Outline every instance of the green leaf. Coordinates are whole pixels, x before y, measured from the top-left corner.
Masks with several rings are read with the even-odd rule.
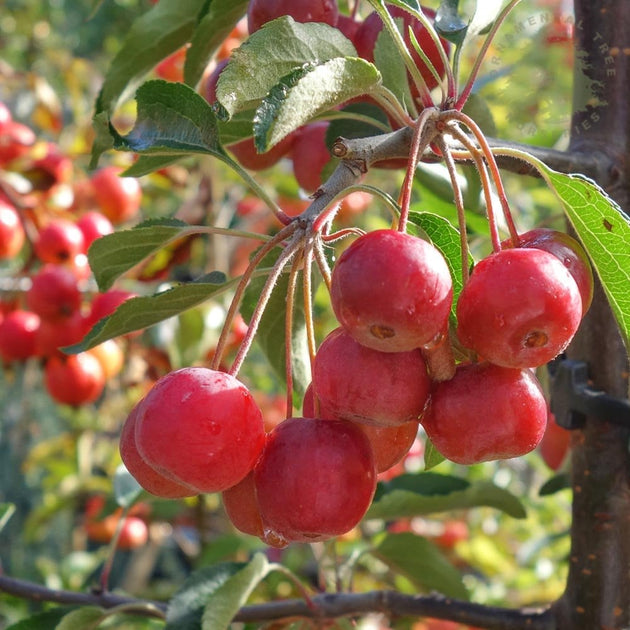
[[[427,438],[425,442],[424,454],[424,458],[425,470],[429,470],[441,463],[446,459],[435,447],[431,441]]]
[[[404,474],[388,482],[379,484],[373,503],[367,513],[366,518],[392,519],[422,515],[452,510],[484,506],[496,508],[515,518],[523,518],[527,515],[522,504],[514,495],[490,482],[483,481],[472,484],[461,478],[429,472],[414,474]]]
[[[105,613],[103,608],[95,606],[83,606],[65,615],[55,627],[55,630],[93,630],[101,619],[102,620]]]
[[[187,52],[184,70],[184,79],[187,84],[193,86],[198,83],[211,58],[234,27],[247,11],[248,0],[211,0],[208,12],[200,22],[192,37],[190,47]]]
[[[5,630],[48,630],[55,629],[58,623],[70,612],[77,609],[75,607],[57,607],[42,613],[36,614],[6,627]]]
[[[120,464],[116,469],[113,479],[113,485],[114,497],[118,505],[125,508],[130,507],[139,497],[142,494],[143,490],[136,480],[127,469],[124,464]]]
[[[104,112],[111,113],[117,102],[136,88],[141,78],[159,62],[185,44],[193,34],[198,21],[207,9],[207,0],[161,0],[148,11],[131,24],[121,48],[112,61],[97,101],[96,113]]]
[[[388,29],[383,28],[377,38],[374,50],[374,62],[382,76],[383,85],[395,94],[399,101],[408,105],[413,102],[409,86],[409,80],[406,67],[392,36]],[[400,18],[394,20],[402,34],[403,20]]]
[[[527,156],[527,160],[535,165],[551,189],[558,197],[570,222],[589,256],[611,307],[627,349],[630,350],[630,261],[630,221],[620,208],[597,184],[581,175],[568,175],[554,171],[532,156]]]
[[[462,274],[462,261],[460,235],[459,231],[446,219],[438,215],[426,212],[409,212],[408,232],[419,235],[414,228],[420,228],[443,255],[449,267],[453,282],[453,299],[452,314],[455,315],[455,307],[459,295],[463,287]],[[469,266],[473,260],[469,255]]]
[[[11,517],[15,511],[16,507],[13,503],[0,503],[0,532],[4,528]]]
[[[131,298],[122,303],[114,313],[98,322],[80,343],[64,348],[64,352],[73,353],[84,351],[97,345],[106,340],[113,338],[135,331],[144,329],[192,308],[234,286],[235,280],[226,281],[223,272],[213,272],[195,281],[178,285],[152,296],[146,296]]]
[[[231,621],[240,608],[245,604],[251,593],[263,578],[268,574],[270,567],[265,556],[261,553],[256,553],[248,564],[240,571],[234,575],[210,595],[206,603],[202,619],[202,630],[227,630]]]
[[[111,287],[117,278],[134,267],[152,254],[158,251],[174,240],[190,233],[194,228],[182,221],[174,219],[160,219],[158,220],[147,220],[128,230],[122,230],[102,237],[94,241],[88,252],[88,259],[96,281],[101,291],[105,291]]]
[[[228,121],[219,120],[219,126],[221,141],[223,145],[229,145],[239,141],[253,136],[253,121],[256,109],[249,109],[238,112]]]
[[[190,87],[180,83],[173,83],[161,80],[153,80],[145,83],[137,90],[136,97],[138,114],[134,127],[128,135],[123,137],[110,125],[114,148],[123,151],[129,151],[145,154],[175,157],[192,154],[208,154],[225,160],[226,156],[221,146],[216,117],[213,110],[204,98]]]
[[[305,65],[282,78],[279,83],[272,88],[259,107],[254,118],[254,137],[257,148],[261,151],[267,150],[293,131],[316,116],[353,98],[368,93],[381,83],[380,74],[374,65],[360,58],[344,58],[338,57],[317,65]]]
[[[261,320],[256,335],[256,341],[268,360],[281,382],[286,382],[285,338],[286,300],[289,278],[287,273],[283,273],[277,281]],[[291,335],[291,350],[294,387],[298,393],[303,394],[311,379],[310,362],[308,351],[306,327],[303,302],[300,298],[300,283],[299,278],[293,317],[293,329]],[[245,291],[240,311],[245,321],[250,321],[267,276],[263,275],[252,280]],[[263,259],[261,266],[271,267],[279,254],[279,249],[277,248]]]
[[[341,136],[347,139],[360,138],[381,134],[385,131],[380,126],[384,124],[388,126],[388,121],[384,112],[378,107],[370,103],[358,102],[347,105],[338,111],[341,116],[338,118],[332,117],[326,134],[326,140],[327,146],[331,146],[336,138]]]
[[[441,36],[461,47],[466,40],[470,40],[485,29],[496,19],[502,8],[503,0],[491,0],[477,1],[473,12],[467,18],[463,18],[458,12],[459,0],[443,0],[436,14],[435,25],[436,29]]]
[[[257,553],[249,563],[221,563],[193,573],[175,595],[168,606],[165,630],[198,630],[210,627],[215,630],[228,627],[230,621],[255,586],[269,572],[269,566],[264,555]],[[216,626],[209,626],[205,616],[212,619],[212,614],[207,610],[213,606],[217,608]]]
[[[250,36],[246,42],[232,53],[231,59],[221,74],[217,86],[217,99],[230,115],[253,105],[266,96],[270,89],[291,72],[307,63],[321,63],[337,57],[356,56],[356,50],[350,41],[337,29],[322,23],[298,23],[288,16],[284,16],[268,23]]]
[[[180,159],[180,156],[140,155],[133,164],[124,171],[120,176],[133,177],[140,177],[164,168],[176,162]]]
[[[571,480],[568,473],[562,473],[555,475],[546,481],[539,490],[539,496],[548,496],[565,489],[571,488]]]
[[[388,534],[375,549],[373,553],[391,569],[397,573],[402,574],[425,592],[436,591],[444,595],[464,600],[469,600],[469,594],[463,583],[461,574],[453,566],[435,544],[425,538],[421,537],[409,532],[394,534]]]

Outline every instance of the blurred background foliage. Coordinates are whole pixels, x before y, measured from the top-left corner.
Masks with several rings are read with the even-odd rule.
[[[53,403],[43,385],[39,361],[4,367],[0,373],[0,502],[13,503],[17,509],[0,535],[0,561],[3,572],[58,588],[84,589],[97,582],[108,546],[88,538],[86,512],[96,496],[104,500],[99,515],[115,513],[112,480],[119,462],[116,437],[127,413],[151,381],[171,369],[208,359],[218,335],[227,303],[218,299],[123,342],[126,359],[123,371],[110,381],[98,402],[78,409]],[[519,521],[488,507],[388,523],[371,521],[333,545],[296,545],[269,554],[315,585],[335,580],[334,557],[350,557],[355,562],[353,584],[355,591],[391,587],[415,593],[414,583],[391,573],[385,565],[364,553],[382,530],[411,531],[434,540],[462,575],[473,601],[510,606],[536,605],[561,595],[567,570],[571,496],[567,488],[542,496],[540,490],[553,474],[536,451],[525,458],[464,468],[444,461],[436,471],[473,480],[490,479],[522,498],[528,517]],[[35,129],[38,139],[55,143],[72,159],[77,173],[86,174],[92,137],[91,116],[101,82],[132,21],[152,6],[148,0],[104,0],[100,2],[5,0],[0,11],[0,100],[8,105],[15,119]],[[569,10],[555,2],[524,0],[508,19],[487,56],[470,113],[498,138],[564,148],[568,140],[572,74],[571,39],[552,30],[572,24]],[[245,559],[262,543],[233,531],[215,494],[181,501],[163,501],[144,495],[139,510],[148,527],[148,543],[116,554],[109,585],[140,597],[167,598],[192,570],[220,560]],[[143,178],[142,217],[177,216],[195,222],[266,231],[278,229],[269,213],[254,202],[243,185],[222,163],[206,159],[178,164]],[[129,282],[138,293],[152,292],[162,282],[187,280],[214,269],[240,274],[251,250],[247,242],[212,237],[194,240],[184,261],[173,264],[173,252],[165,253]],[[563,227],[561,210],[547,189],[534,180],[506,174],[505,179],[522,231],[534,226]],[[256,391],[270,425],[282,419],[285,407],[280,383],[256,347],[240,374]],[[454,216],[444,170],[425,166],[426,175],[416,183],[414,208]],[[304,208],[307,202],[294,181],[289,164],[285,162],[255,176],[288,208]],[[366,212],[341,214],[339,222],[371,229],[389,225],[386,206],[375,200]],[[0,629],[46,606],[0,594]],[[253,600],[298,596],[284,576],[271,576],[255,592]],[[403,172],[374,170],[365,181],[396,196]],[[478,188],[464,167],[461,180],[467,185],[467,206],[472,216],[484,216]],[[315,305],[319,335],[334,327],[326,295],[320,289]],[[2,268],[3,298],[14,294],[15,260]],[[424,469],[421,441],[404,465],[411,472]],[[489,250],[488,235],[481,229],[472,235],[475,255]],[[110,627],[160,628],[156,621],[129,620]],[[127,166],[132,156],[107,154],[102,161]],[[381,620],[369,618],[359,628],[381,628]],[[402,619],[396,628],[422,628]],[[472,61],[472,54],[465,57],[463,74]],[[123,108],[121,116],[133,116],[133,108]],[[450,526],[454,533],[440,542]]]

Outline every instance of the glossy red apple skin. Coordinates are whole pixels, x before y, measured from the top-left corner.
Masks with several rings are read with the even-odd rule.
[[[122,460],[130,474],[134,477],[143,488],[155,496],[166,498],[180,498],[192,496],[199,494],[195,489],[172,480],[166,477],[147,464],[138,451],[135,440],[136,420],[140,407],[140,402],[131,411],[123,425],[120,437],[119,448]]]
[[[105,386],[105,377],[101,365],[95,357],[85,352],[65,357],[54,355],[46,361],[44,372],[46,387],[51,397],[57,402],[64,404],[78,406],[94,402],[101,396]]]
[[[440,453],[450,460],[460,464],[469,465],[485,461],[517,457],[532,451],[542,439],[547,424],[547,405],[540,385],[531,370],[507,368],[487,363],[473,363],[458,365],[454,378],[436,383],[431,396],[431,402],[421,422],[429,438]]]
[[[477,263],[459,298],[457,306],[457,335],[462,344],[490,362],[507,367],[539,367],[550,361],[566,348],[577,330],[582,318],[582,299],[575,281],[565,266],[557,257],[542,249],[528,248],[513,248],[496,252]]]
[[[259,29],[266,23],[281,16],[288,15],[298,22],[323,22],[332,26],[336,25],[339,13],[336,0],[251,0],[248,5],[247,16],[248,33],[253,33]]]
[[[250,472],[257,460],[264,445],[265,437],[262,414],[247,388],[235,378],[226,373],[199,367],[190,367],[176,370],[159,379],[144,398],[136,424],[135,438],[138,451],[148,464],[163,475],[179,482],[196,488],[201,492],[221,492],[238,483]]]
[[[37,336],[41,321],[39,316],[30,311],[18,309],[4,315],[0,323],[0,356],[5,364],[17,361],[22,361],[37,356]]]
[[[338,418],[380,426],[396,426],[420,419],[428,400],[431,384],[422,354],[419,350],[404,352],[382,352],[363,346],[341,327],[331,332],[320,345],[313,364],[313,388],[324,408]]]
[[[519,235],[519,246],[539,249],[549,252],[558,258],[565,266],[576,282],[582,298],[582,310],[583,316],[588,310],[593,300],[594,282],[593,271],[588,257],[582,245],[575,239],[566,233],[546,228],[535,228]],[[503,246],[510,246],[509,241],[504,241]]]
[[[29,309],[38,314],[42,319],[59,320],[71,316],[81,308],[82,296],[77,277],[67,266],[48,263],[41,268],[32,278],[32,284],[26,295],[26,301]]]
[[[331,289],[331,302],[336,316],[341,325],[362,345],[384,352],[405,352],[430,344],[443,334],[447,326],[452,302],[452,280],[448,266],[442,254],[430,242],[395,230],[375,230],[358,238],[340,256],[333,269]]]
[[[370,505],[375,490],[376,478],[373,455],[367,436],[351,422],[308,418],[291,418],[278,425],[269,433],[266,446],[254,470],[254,478],[259,506],[265,528],[286,541],[315,542],[346,533],[358,524]]]

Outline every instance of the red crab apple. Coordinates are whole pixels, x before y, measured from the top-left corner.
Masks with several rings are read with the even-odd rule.
[[[76,223],[67,219],[58,218],[50,221],[47,225],[40,230],[38,238],[35,244],[35,251],[39,259],[45,263],[65,263],[71,261],[79,254],[84,252],[85,244],[83,233]]]
[[[325,122],[314,122],[306,125],[298,130],[292,146],[291,156],[293,161],[293,173],[300,187],[311,194],[323,184],[322,171],[324,167],[332,158],[325,141],[329,123]]]
[[[247,20],[248,30],[250,34],[261,28],[263,24],[285,15],[290,15],[296,22],[323,22],[335,27],[339,14],[336,0],[250,0],[247,12]]]
[[[25,232],[19,214],[13,205],[0,198],[0,259],[11,259],[17,255],[21,250],[25,241]]]
[[[141,403],[138,403],[130,412],[122,428],[119,445],[120,454],[123,462],[129,472],[143,488],[153,495],[165,498],[182,498],[199,494],[195,489],[175,481],[163,475],[147,464],[138,451],[135,438],[136,421]]]
[[[79,288],[77,276],[67,267],[60,265],[48,263],[41,268],[32,278],[32,284],[26,295],[26,301],[29,309],[36,313],[43,319],[58,320],[71,316],[80,308],[82,299],[81,292]]]
[[[267,442],[254,471],[255,486],[262,520],[266,528],[287,541],[315,542],[346,533],[357,525],[369,507],[375,490],[376,478],[373,455],[368,438],[355,424],[346,421],[308,418],[291,418],[276,426],[268,435]]]
[[[508,368],[485,363],[459,364],[452,380],[436,383],[432,392],[430,405],[421,422],[429,438],[440,453],[449,460],[467,465],[485,461],[511,458],[523,455],[534,449],[542,439],[547,421],[547,405],[540,385],[531,370]]]
[[[18,309],[6,314],[0,322],[0,356],[5,363],[9,363],[13,361],[22,361],[35,356],[37,352],[37,336],[41,322],[39,316],[32,312]]]
[[[91,244],[98,238],[113,233],[114,229],[110,220],[103,214],[97,211],[88,211],[79,217],[77,221],[77,225],[83,234],[84,240],[84,250],[86,253]]]
[[[379,474],[391,468],[402,461],[413,445],[418,432],[419,421],[409,421],[395,426],[382,426],[360,423],[356,424],[368,437],[373,452],[376,470]],[[341,419],[324,406],[320,400],[318,413],[315,409],[312,385],[311,383],[305,392],[302,412],[304,417],[336,420]]]
[[[86,352],[63,357],[58,355],[51,356],[46,362],[44,370],[46,388],[52,398],[59,403],[77,406],[96,401],[100,396],[105,386],[105,377],[101,365],[95,357]]]
[[[313,388],[323,408],[337,418],[381,426],[395,426],[419,419],[428,400],[431,385],[422,353],[418,349],[405,352],[383,352],[363,346],[342,328],[337,328],[326,337],[317,351],[313,365]]]
[[[457,307],[458,337],[462,344],[490,362],[507,367],[538,367],[550,361],[566,348],[577,330],[582,317],[582,300],[577,284],[563,263],[554,255],[544,250],[531,248],[502,249],[480,261],[475,267],[460,295]]]
[[[586,252],[578,241],[566,233],[546,228],[536,228],[519,235],[519,246],[544,250],[556,256],[565,266],[576,282],[582,298],[582,315],[586,313],[589,308],[593,298],[594,285],[593,272]],[[509,241],[505,241],[502,246],[510,246]]]
[[[122,169],[115,166],[106,166],[96,171],[90,179],[94,195],[102,213],[114,224],[119,224],[131,220],[139,214],[142,197],[142,189],[137,179],[132,177],[125,177],[121,176]]]
[[[135,435],[138,451],[148,464],[163,475],[181,483],[197,488],[201,492],[220,492],[238,483],[250,472],[257,460],[263,447],[265,438],[262,415],[251,394],[243,384],[229,374],[199,367],[189,367],[174,371],[159,379],[143,400],[140,413],[137,418]]]
[[[404,352],[428,345],[443,334],[447,326],[452,300],[452,281],[449,269],[441,253],[429,242],[411,235],[393,230],[383,229],[370,232],[358,238],[341,254],[333,270],[331,289],[331,301],[336,316],[341,325],[362,345],[385,352]]]

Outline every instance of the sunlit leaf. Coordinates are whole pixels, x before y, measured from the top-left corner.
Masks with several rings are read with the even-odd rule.
[[[217,99],[230,115],[256,103],[266,96],[270,89],[294,70],[308,63],[321,63],[337,57],[356,56],[356,51],[351,42],[336,29],[323,23],[297,23],[288,15],[266,24],[259,30],[252,34],[246,42],[232,53],[230,62],[221,74],[217,86]]]
[[[469,599],[469,594],[463,583],[461,574],[447,559],[435,544],[424,538],[409,532],[394,534],[388,534],[372,552],[392,570],[402,574],[426,592],[436,591],[447,596],[465,600]]]
[[[16,508],[13,503],[0,503],[0,532],[4,528],[11,517],[14,513]]]
[[[282,78],[280,82],[272,88],[257,110],[254,120],[254,136],[257,148],[261,151],[267,150],[291,132],[318,115],[357,96],[368,93],[380,83],[380,74],[374,65],[362,59],[356,58],[336,58],[317,65],[313,64],[305,65]]]
[[[79,344],[64,348],[66,352],[73,353],[80,352],[91,348],[108,339],[115,338],[128,333],[147,328],[196,306],[234,286],[234,281],[226,281],[224,274],[220,272],[213,272],[193,282],[178,285],[151,296],[144,296],[131,298],[122,303],[115,312],[97,323],[94,327]]]

